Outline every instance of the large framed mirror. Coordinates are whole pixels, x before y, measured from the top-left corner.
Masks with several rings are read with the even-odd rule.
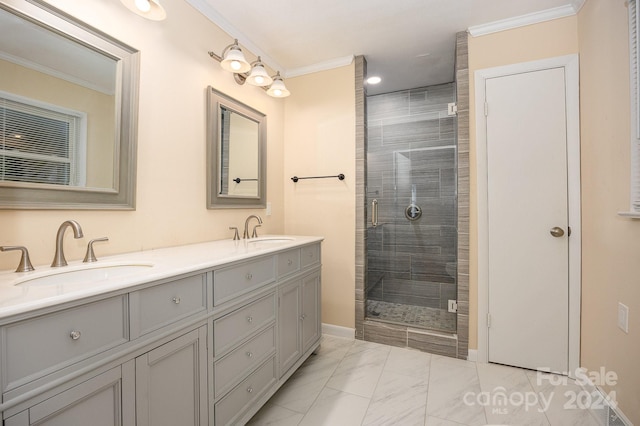
[[[139,62],[139,51],[51,6],[41,0],[0,0],[0,126],[0,209],[135,209],[135,203]]]
[[[266,116],[260,112],[208,86],[207,145],[207,205],[208,209],[229,208],[264,208],[266,204]]]

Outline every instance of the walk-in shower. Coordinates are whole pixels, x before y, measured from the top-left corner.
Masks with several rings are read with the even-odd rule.
[[[457,169],[456,115],[448,113],[448,104],[456,102],[455,84],[446,84],[366,97],[368,125],[366,190],[367,216],[366,242],[365,317],[370,320],[407,325],[411,327],[452,333],[456,333],[457,265]]]

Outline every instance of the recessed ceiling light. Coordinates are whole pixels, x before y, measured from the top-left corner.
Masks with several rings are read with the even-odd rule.
[[[374,76],[370,77],[366,80],[368,84],[372,84],[373,85],[378,84],[381,82],[381,78],[377,76]]]

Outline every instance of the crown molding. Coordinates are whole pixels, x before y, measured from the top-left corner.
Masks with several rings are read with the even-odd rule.
[[[290,70],[286,70],[284,76],[288,78],[295,77],[316,72],[324,71],[349,65],[354,61],[354,55],[350,55],[344,57],[336,58],[307,66],[296,68]]]
[[[572,0],[572,4],[576,13],[577,14],[585,4],[586,0]]]
[[[276,71],[280,70],[284,71],[279,63],[272,58],[256,45],[245,35],[241,32],[221,15],[205,0],[185,0],[189,4],[219,27],[225,32],[230,35],[230,40],[228,44],[233,44],[233,39],[237,39],[240,44],[256,56],[260,56],[263,63],[272,69]],[[226,46],[218,47],[220,54]]]
[[[571,4],[515,17],[470,27],[468,28],[468,32],[472,37],[480,36],[503,31],[552,20],[575,15],[584,3],[584,0],[573,0]]]

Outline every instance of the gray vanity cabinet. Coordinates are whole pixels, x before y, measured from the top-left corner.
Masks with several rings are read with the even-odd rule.
[[[90,378],[41,402],[18,414],[5,420],[4,426],[28,426],[32,425],[45,426],[109,426],[132,425],[133,410],[124,407],[123,402],[128,394],[132,394],[134,389],[132,363],[122,365]]]
[[[320,272],[316,272],[302,279],[301,288],[301,303],[302,309],[301,336],[302,354],[306,353],[321,337],[321,324],[320,301],[321,293]]]
[[[0,318],[0,354],[1,418],[4,426],[214,426],[245,424],[319,345],[321,335],[320,310],[320,241],[270,251],[191,272],[147,282],[83,300],[72,300],[65,304]]]
[[[208,424],[207,415],[207,364],[206,341],[206,325],[177,338],[135,359],[136,391],[136,426],[168,426],[185,425],[204,426]]]
[[[320,272],[317,271],[308,275],[295,279],[288,283],[281,286],[279,290],[279,315],[278,319],[279,333],[279,377],[284,376],[289,370],[320,338],[321,331],[320,314]]]
[[[278,316],[279,342],[278,348],[279,354],[279,377],[282,377],[296,362],[302,354],[301,342],[300,337],[302,308],[301,305],[301,280],[297,279],[280,287],[279,291]]]

